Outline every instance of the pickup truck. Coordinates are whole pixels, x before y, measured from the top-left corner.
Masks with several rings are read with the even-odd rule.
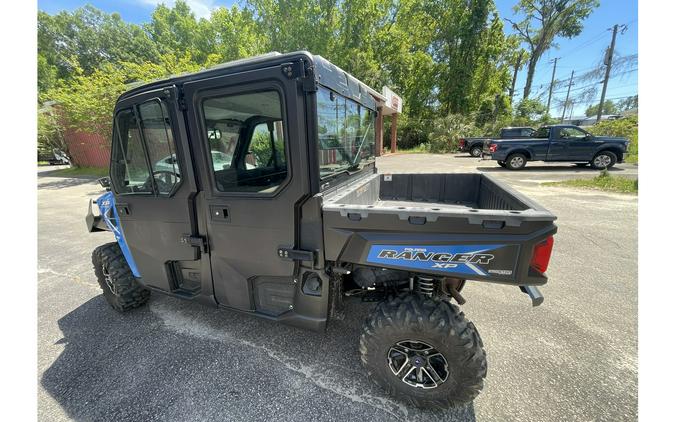
[[[501,166],[511,170],[522,170],[529,161],[562,162],[572,162],[579,166],[591,165],[593,169],[606,169],[624,161],[628,148],[629,141],[625,138],[601,136],[593,135],[578,126],[570,125],[552,125],[541,127],[530,136],[516,139],[496,139],[483,142],[483,158],[494,160]]]
[[[85,221],[90,232],[111,231],[116,239],[93,250],[93,269],[108,304],[120,313],[144,305],[155,292],[322,332],[330,321],[344,317],[343,300],[361,301],[370,308],[359,338],[360,359],[366,376],[403,401],[426,407],[446,407],[471,401],[481,391],[488,366],[479,332],[460,310],[465,284],[502,283],[527,294],[535,307],[544,300],[537,287],[546,283],[557,218],[537,203],[484,174],[379,174],[375,165],[375,117],[381,96],[373,96],[374,90],[321,57],[304,51],[255,57],[137,87],[122,95],[115,106],[109,180],[100,182],[110,190],[97,199],[98,216],[90,203]]]
[[[472,157],[480,157],[482,153],[484,142],[485,142],[496,138],[488,137],[475,137],[471,138],[460,138],[458,144],[460,152],[469,152]],[[530,127],[507,127],[500,130],[500,134],[498,139],[508,139],[528,137],[536,130]]]

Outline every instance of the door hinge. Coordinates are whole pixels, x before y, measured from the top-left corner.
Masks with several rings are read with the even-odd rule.
[[[205,236],[195,236],[187,234],[181,236],[180,243],[186,244],[199,249],[203,253],[208,253],[208,242]]]
[[[281,64],[281,72],[289,79],[296,79],[302,86],[303,92],[315,92],[319,89],[315,77],[313,65],[304,60],[300,59],[299,61]]]

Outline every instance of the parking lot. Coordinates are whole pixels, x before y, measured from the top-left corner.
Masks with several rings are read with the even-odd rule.
[[[372,305],[349,301],[345,319],[331,323],[326,333],[309,332],[240,314],[153,294],[148,306],[123,315],[112,310],[102,297],[91,266],[91,250],[112,239],[111,233],[88,234],[84,221],[88,200],[104,192],[92,179],[54,177],[44,167],[38,173],[38,415],[41,420],[94,420],[137,421],[232,420],[505,421],[620,421],[637,419],[637,196],[543,186],[539,182],[597,176],[597,171],[573,166],[531,163],[523,171],[513,172],[498,167],[495,163],[461,155],[395,154],[377,159],[380,172],[483,172],[504,181],[558,215],[558,232],[548,273],[550,283],[540,289],[546,298],[542,306],[532,309],[529,298],[516,288],[470,281],[462,294],[468,300],[462,309],[476,325],[485,343],[489,366],[485,389],[472,405],[447,411],[422,411],[391,400],[366,377],[357,354],[360,325]],[[610,173],[637,178],[637,166],[621,163]]]

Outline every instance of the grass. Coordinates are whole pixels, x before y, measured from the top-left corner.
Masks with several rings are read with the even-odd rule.
[[[71,167],[63,169],[57,170],[50,174],[53,176],[62,177],[94,177],[98,178],[108,176],[108,168],[84,167]]]
[[[554,182],[545,182],[544,185],[554,186],[575,187],[577,188],[592,189],[613,192],[637,194],[638,190],[638,180],[619,176],[612,176],[605,170],[598,176],[591,179],[577,179]]]

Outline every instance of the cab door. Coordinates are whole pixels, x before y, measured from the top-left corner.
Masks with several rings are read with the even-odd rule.
[[[185,99],[189,104],[189,124],[203,188],[200,198],[200,215],[203,219],[209,246],[214,295],[218,303],[224,306],[277,316],[291,309],[295,292],[294,273],[297,263],[285,256],[283,251],[292,251],[298,242],[299,207],[309,191],[308,149],[305,128],[304,95],[297,81],[286,76],[279,65],[264,69],[244,71],[183,84]]]
[[[135,275],[147,286],[168,292],[194,294],[198,293],[200,282],[200,252],[190,241],[196,230],[190,198],[196,192],[196,188],[183,118],[176,105],[177,89],[173,86],[167,86],[123,99],[116,104],[111,155],[110,179],[115,200],[115,208],[123,236],[120,246],[128,249],[127,259]]]

